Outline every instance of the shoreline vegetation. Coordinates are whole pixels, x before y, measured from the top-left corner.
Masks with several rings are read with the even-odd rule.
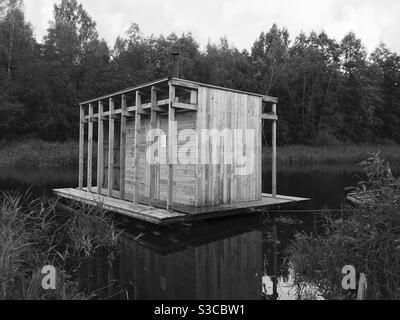
[[[75,204],[63,213],[56,210],[56,202],[42,198],[32,200],[29,194],[22,195],[18,193],[0,193],[0,300],[82,300],[111,298],[115,288],[120,294],[128,290],[125,283],[112,280],[112,276],[108,276],[111,284],[104,289],[97,290],[90,281],[93,268],[85,265],[103,256],[107,257],[110,270],[116,265],[114,261],[118,254],[118,240],[123,233],[122,226],[118,220],[106,214],[100,204],[96,207],[88,207]],[[378,154],[363,161],[362,166],[366,180],[359,183],[357,190],[361,192],[381,190],[373,195],[374,201],[351,207],[346,205],[339,214],[331,214],[328,210],[322,212],[322,228],[317,232],[297,234],[285,251],[294,281],[294,287],[300,300],[313,300],[320,296],[325,299],[346,300],[356,300],[356,291],[344,291],[340,285],[342,278],[341,269],[346,265],[353,265],[359,273],[364,273],[368,282],[365,298],[371,300],[395,300],[400,298],[399,286],[400,282],[399,237],[400,224],[399,207],[399,187],[400,179],[393,177],[389,166]],[[47,292],[41,288],[41,276],[40,269],[45,265],[54,265],[58,271],[57,291]],[[85,278],[84,283],[78,283]]]
[[[118,247],[118,239],[122,232],[118,228],[118,223],[102,209],[101,205],[94,207],[88,207],[73,203],[70,210],[63,212],[56,209],[56,201],[43,198],[32,200],[30,193],[23,194],[15,193],[0,193],[0,300],[88,300],[108,297],[101,292],[79,281],[85,269],[85,264],[95,260],[105,249],[111,257],[115,255]],[[56,290],[44,291],[41,284],[43,276],[41,272],[42,268],[48,265],[54,266],[57,271]],[[90,279],[91,273],[86,277]]]
[[[312,165],[319,164],[351,164],[358,163],[370,155],[380,152],[391,163],[400,162],[400,145],[393,143],[385,144],[369,144],[353,145],[347,144],[335,146],[317,146],[295,145],[277,147],[277,162],[279,165],[306,164]],[[37,139],[30,139],[17,142],[7,143],[0,144],[0,168],[11,168],[11,167],[24,169],[37,168],[77,168],[79,164],[79,149],[78,142],[74,141],[64,142],[47,142]],[[271,149],[264,146],[263,153],[263,159],[264,163],[271,163]],[[96,150],[94,150],[94,158]]]
[[[296,235],[286,251],[292,270],[294,281],[298,296],[302,300],[317,299],[318,294],[327,300],[353,300],[357,299],[368,300],[398,300],[400,296],[400,262],[399,258],[400,243],[399,234],[400,228],[399,201],[400,179],[394,177],[387,162],[376,154],[361,163],[366,181],[360,181],[359,185],[355,190],[363,195],[368,194],[368,199],[364,200],[353,206],[345,206],[339,216],[328,210],[322,213],[319,219],[323,224],[320,232],[307,233],[303,232]],[[364,297],[357,297],[357,290],[344,291],[340,284],[343,278],[342,268],[349,265],[354,266],[358,276],[362,273],[366,274],[367,287]]]
[[[385,159],[390,163],[396,163],[400,162],[400,145],[393,143],[389,143],[385,144],[363,144],[357,145],[351,144],[347,144],[331,146],[318,146],[296,145],[277,147],[277,163],[282,165],[295,164],[311,165],[320,164],[352,164],[359,163],[371,155],[379,153],[385,156]],[[271,148],[263,148],[263,159],[264,163],[271,163]]]
[[[74,168],[79,166],[79,147],[78,143],[74,141],[66,142],[47,142],[37,139],[32,139],[0,145],[0,167],[5,168],[5,167],[26,168]]]

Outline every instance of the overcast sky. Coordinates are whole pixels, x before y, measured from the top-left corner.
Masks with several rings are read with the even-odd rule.
[[[280,26],[287,27],[292,38],[302,31],[308,32],[312,30],[327,32],[330,36],[340,40],[344,34],[353,30],[363,41],[368,50],[372,51],[380,42],[384,42],[393,50],[400,52],[400,0],[80,0],[84,7],[96,22],[100,36],[112,46],[117,36],[123,34],[128,28],[131,22],[137,22],[145,35],[156,34],[168,34],[172,32],[180,33],[191,31],[203,47],[208,41],[217,42],[221,36],[226,35],[231,43],[240,49],[250,49],[260,32],[268,30],[275,21]],[[47,0],[25,0],[26,16],[34,27],[36,37],[41,40],[52,17],[54,4],[61,1]]]

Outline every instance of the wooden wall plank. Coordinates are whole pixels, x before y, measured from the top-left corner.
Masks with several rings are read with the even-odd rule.
[[[218,130],[221,140],[216,137],[200,137],[200,156],[201,162],[207,162],[197,169],[201,180],[197,182],[199,191],[197,203],[201,206],[208,206],[259,200],[261,199],[261,127],[261,120],[260,116],[262,99],[260,98],[234,92],[227,92],[213,88],[204,88],[199,86],[199,109],[197,117],[197,131],[204,129],[210,130],[214,129]],[[251,163],[246,164],[247,168],[241,163],[228,164],[228,160],[237,161],[234,154],[247,158]],[[223,129],[230,129],[233,138],[227,142],[222,134]],[[251,169],[249,174],[239,175],[237,169]],[[246,134],[247,129],[254,130],[254,140],[249,138]],[[213,141],[220,142],[220,149],[212,145]],[[225,152],[229,150],[232,160]],[[204,194],[204,201],[200,198]],[[235,129],[241,131],[235,133]]]

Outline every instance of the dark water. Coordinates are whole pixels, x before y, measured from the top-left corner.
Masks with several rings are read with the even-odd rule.
[[[114,253],[105,252],[87,262],[81,273],[80,281],[82,286],[91,290],[99,290],[98,295],[121,299],[284,299],[294,298],[288,291],[288,270],[284,263],[285,250],[296,232],[304,231],[309,232],[315,231],[318,217],[311,212],[302,210],[319,209],[327,207],[333,209],[340,208],[344,197],[344,188],[356,184],[361,173],[353,166],[313,167],[291,166],[280,168],[278,178],[278,188],[279,194],[312,198],[309,203],[298,208],[292,213],[284,212],[227,218],[201,222],[192,226],[156,227],[133,219],[120,218],[125,232],[121,239],[119,251]],[[5,168],[0,170],[0,189],[24,192],[28,189],[35,196],[51,196],[52,188],[77,187],[77,170],[53,170],[45,169],[25,170]],[[263,191],[270,193],[270,172],[264,172]]]

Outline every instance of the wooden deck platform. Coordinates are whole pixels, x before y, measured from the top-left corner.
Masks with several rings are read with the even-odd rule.
[[[133,204],[132,202],[118,199],[118,192],[114,192],[113,198],[97,194],[97,188],[92,188],[93,193],[89,193],[85,190],[73,189],[60,189],[54,190],[55,194],[59,197],[72,200],[90,205],[96,205],[101,204],[105,210],[118,213],[126,216],[152,223],[159,225],[166,225],[215,218],[232,215],[243,214],[243,211],[258,208],[264,208],[269,209],[280,208],[297,203],[308,201],[309,199],[285,196],[278,195],[275,199],[269,194],[262,194],[262,201],[256,201],[213,207],[202,207],[198,208],[175,204],[173,205],[174,211],[171,212],[166,210],[166,203],[159,201],[153,207],[148,205],[148,199],[142,199],[141,204]],[[126,194],[127,199],[133,198],[133,195]]]

